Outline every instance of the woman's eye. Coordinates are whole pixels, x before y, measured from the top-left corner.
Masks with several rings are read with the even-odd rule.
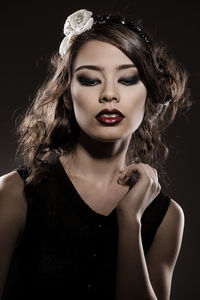
[[[89,86],[93,86],[96,85],[101,82],[100,80],[96,79],[91,79],[84,76],[78,76],[78,81],[79,81],[81,85]]]
[[[135,76],[127,78],[122,78],[117,81],[125,85],[131,85],[135,84],[139,82],[139,77],[138,76]]]

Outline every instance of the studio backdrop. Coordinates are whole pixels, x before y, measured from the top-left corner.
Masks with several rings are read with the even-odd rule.
[[[161,1],[155,0],[149,1],[141,0],[129,1],[117,0],[107,1],[103,0],[98,2],[87,0],[83,2],[76,1],[10,1],[2,3],[0,12],[1,66],[1,79],[0,136],[1,140],[0,155],[0,175],[10,172],[16,167],[15,154],[17,143],[15,135],[15,124],[19,115],[24,112],[38,88],[45,78],[51,54],[56,51],[63,37],[63,24],[67,16],[78,9],[85,8],[94,12],[116,13],[120,12],[141,19],[145,27],[149,29],[159,41],[162,41],[168,45],[169,53],[175,57],[187,70],[189,74],[189,86],[194,104],[187,115],[177,115],[176,119],[166,132],[165,137],[170,149],[169,157],[165,165],[165,170],[169,179],[168,185],[163,187],[164,191],[179,203],[185,212],[185,231],[182,246],[173,277],[172,300],[195,300],[200,299],[199,283],[200,273],[199,255],[200,251],[199,242],[200,213],[199,188],[200,177],[199,172],[199,117],[200,113],[199,98],[200,66],[199,62],[200,44],[199,40],[200,20],[199,16],[200,2],[196,0],[186,1]]]

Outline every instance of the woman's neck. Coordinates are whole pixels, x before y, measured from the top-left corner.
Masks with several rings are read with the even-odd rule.
[[[63,156],[62,161],[63,165],[69,173],[69,175],[83,180],[91,184],[93,183],[99,187],[105,187],[113,183],[117,180],[120,171],[126,167],[126,155],[129,143],[131,137],[113,142],[107,142],[97,141],[87,136],[87,135],[83,133],[79,135],[79,136],[74,155],[72,153]]]

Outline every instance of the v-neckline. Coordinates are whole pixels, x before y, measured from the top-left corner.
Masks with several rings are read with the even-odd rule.
[[[114,215],[116,215],[116,208],[113,209],[108,215],[104,215],[95,211],[93,208],[88,205],[80,195],[70,178],[67,173],[62,163],[58,157],[57,163],[58,171],[59,175],[60,173],[60,178],[59,178],[61,182],[65,193],[67,194],[67,191],[69,194],[69,185],[74,196],[72,202],[72,204],[76,206],[77,207],[75,208],[80,210],[89,217],[95,217],[98,219],[105,219],[105,220],[113,216]]]

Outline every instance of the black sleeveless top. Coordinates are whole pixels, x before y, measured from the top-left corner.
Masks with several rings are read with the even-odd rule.
[[[61,299],[73,299],[114,300],[117,245],[118,230],[117,225],[116,211],[115,209],[107,216],[99,214],[92,210],[81,198],[65,171],[58,157],[50,163],[48,175],[44,177],[40,184],[34,187],[31,193],[31,199],[28,199],[27,219],[24,233],[22,238],[14,253],[10,268],[4,293],[3,300],[25,300],[46,299],[50,300]],[[156,231],[167,211],[170,201],[169,197],[160,192],[159,194],[147,208],[142,217],[142,242],[145,255],[146,255],[153,241]],[[22,169],[17,169],[20,176],[25,180],[28,174],[26,170]]]

